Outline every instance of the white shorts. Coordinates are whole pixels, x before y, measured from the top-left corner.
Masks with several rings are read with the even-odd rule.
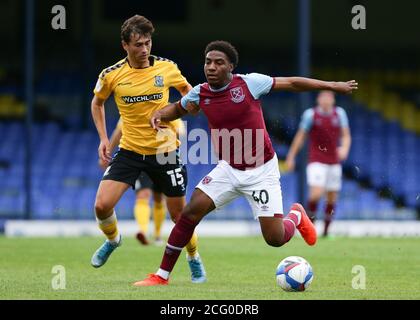
[[[341,164],[334,164],[330,165],[317,162],[312,162],[307,165],[307,182],[310,187],[320,187],[325,188],[326,191],[337,191],[341,190],[342,178],[342,168]]]
[[[222,160],[217,165],[208,175],[204,177],[196,187],[208,195],[213,201],[217,209],[227,204],[243,194],[251,206],[255,220],[259,217],[272,217],[279,214],[282,218],[283,212],[282,195],[280,181],[280,175],[277,156],[274,156],[272,159],[260,167],[244,171],[232,168],[226,161]]]

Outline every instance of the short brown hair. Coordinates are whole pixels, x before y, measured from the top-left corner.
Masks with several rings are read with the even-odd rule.
[[[131,42],[130,41],[131,34],[147,35],[151,36],[154,32],[154,28],[152,22],[143,16],[139,15],[135,15],[130,18],[126,20],[123,24],[121,28],[121,39],[127,43]]]
[[[206,57],[207,53],[214,50],[219,51],[225,53],[229,60],[233,65],[234,69],[238,64],[239,56],[238,52],[234,46],[230,43],[226,41],[217,40],[217,41],[210,42],[206,47],[205,52],[204,52]]]

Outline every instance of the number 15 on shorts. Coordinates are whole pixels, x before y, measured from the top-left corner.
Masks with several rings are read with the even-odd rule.
[[[175,168],[177,169],[167,171],[167,173],[171,178],[172,186],[176,187],[176,186],[185,184],[184,183],[184,179],[182,174],[181,173],[182,168]]]

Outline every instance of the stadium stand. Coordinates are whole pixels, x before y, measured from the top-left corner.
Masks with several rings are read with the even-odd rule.
[[[414,102],[407,99],[411,95],[384,91],[385,87],[417,85],[418,79],[411,74],[396,75],[372,72],[366,86],[352,98],[339,96],[337,104],[345,108],[349,116],[353,142],[349,158],[343,165],[346,176],[336,214],[337,219],[415,219],[414,210],[395,210],[401,207],[419,210],[420,172],[417,168],[420,163],[420,132],[419,109]],[[46,73],[41,76],[37,89],[38,101],[55,106],[47,111],[60,121],[37,122],[33,128],[32,182],[33,186],[33,219],[90,219],[94,217],[93,206],[97,186],[102,174],[97,164],[97,149],[98,139],[93,127],[83,130],[72,127],[78,114],[70,114],[64,109],[78,105],[80,97],[76,94],[80,89],[77,75],[70,74],[60,77],[53,73]],[[24,115],[24,107],[13,90],[3,90],[0,94],[0,180],[0,217],[24,217],[24,122],[15,119]],[[285,158],[290,140],[297,128],[299,119],[296,112],[296,101],[294,95],[281,93],[264,98],[263,104],[268,127],[274,129],[282,128],[280,140],[274,137],[275,147],[280,160]],[[240,199],[211,215],[207,219],[253,219],[245,199]],[[296,173],[282,173],[282,183],[284,207],[288,208],[297,198],[298,177]],[[203,176],[210,171],[213,165],[192,165],[187,163],[189,175],[188,196],[192,193],[194,187]],[[131,218],[135,192],[127,192],[117,207],[120,218]],[[189,130],[196,128],[207,128],[205,117],[187,117]],[[114,112],[107,127],[111,131],[117,120]],[[347,76],[348,71],[344,69],[334,72],[342,77]],[[330,70],[324,71],[321,76],[331,78]],[[274,130],[273,135],[280,134]]]

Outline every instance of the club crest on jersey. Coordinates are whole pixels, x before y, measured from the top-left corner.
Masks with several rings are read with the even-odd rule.
[[[238,103],[242,102],[245,98],[245,95],[242,89],[242,87],[235,87],[230,90],[231,99],[234,103]]]
[[[206,185],[207,184],[211,182],[212,180],[213,179],[209,176],[205,176],[202,180],[202,184]]]
[[[159,87],[163,87],[164,85],[164,83],[163,76],[155,76],[155,81],[154,86]]]

